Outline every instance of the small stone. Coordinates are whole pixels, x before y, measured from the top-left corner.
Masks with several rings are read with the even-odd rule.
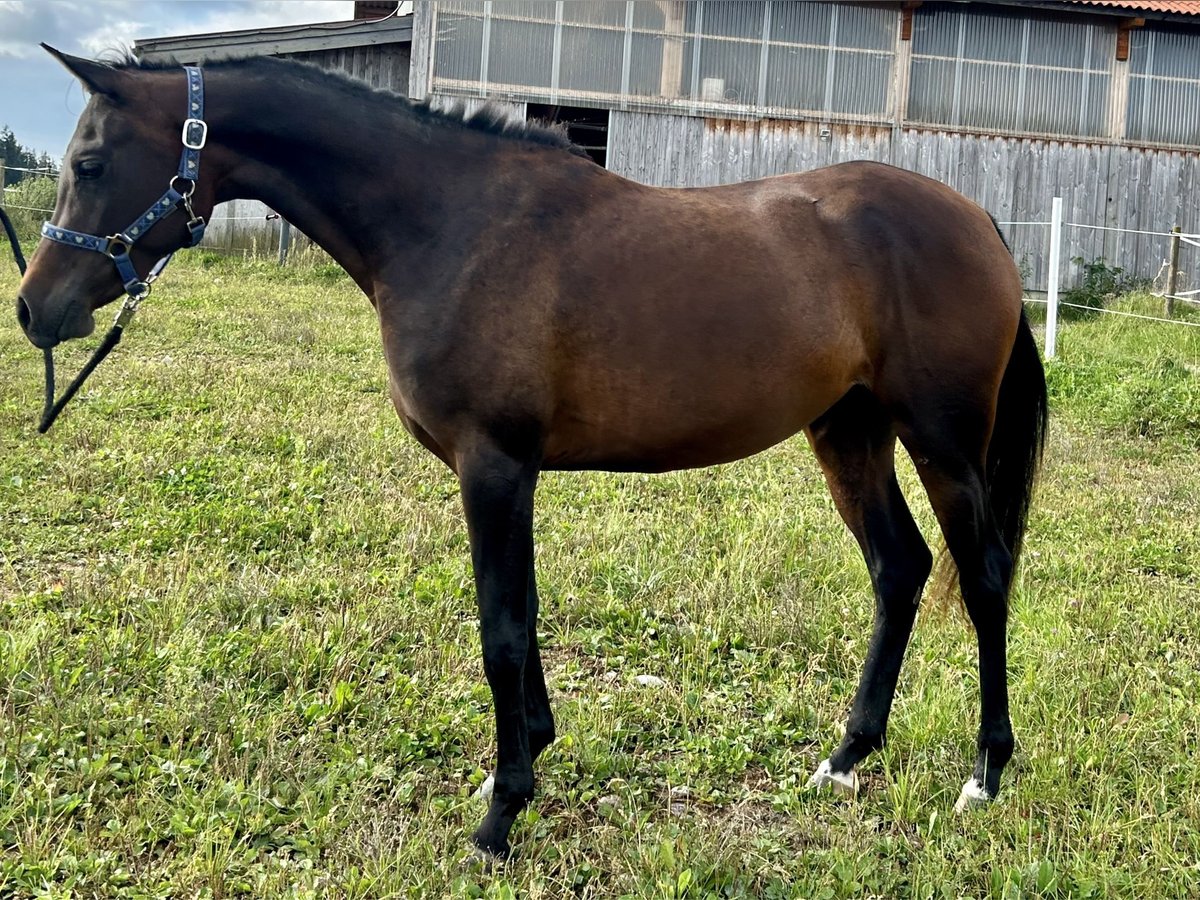
[[[644,687],[662,688],[666,686],[666,682],[660,677],[650,674],[642,674],[635,677],[635,681],[640,685]]]
[[[619,796],[615,794],[611,794],[600,797],[597,801],[597,806],[601,812],[613,812],[620,808],[621,804],[621,800]]]

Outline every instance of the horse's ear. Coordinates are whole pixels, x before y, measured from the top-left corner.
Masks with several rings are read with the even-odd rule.
[[[100,94],[115,100],[122,96],[128,77],[126,72],[102,63],[66,54],[42,42],[44,49],[80,80],[85,89],[94,94]]]

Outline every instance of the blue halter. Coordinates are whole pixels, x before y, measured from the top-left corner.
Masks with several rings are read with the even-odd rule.
[[[188,109],[181,135],[183,150],[177,174],[171,178],[167,191],[135,221],[121,232],[106,237],[78,232],[44,221],[41,231],[42,236],[59,243],[102,253],[110,258],[116,267],[128,297],[121,316],[131,316],[137,305],[149,295],[151,285],[166,266],[173,254],[169,254],[154,265],[144,281],[140,278],[129,256],[130,248],[156,224],[179,208],[186,212],[189,237],[185,246],[195,246],[203,238],[206,222],[194,213],[191,202],[199,174],[200,152],[206,144],[208,127],[204,119],[204,100],[203,77],[199,67],[185,66],[188,89]],[[176,189],[176,180],[184,190]]]

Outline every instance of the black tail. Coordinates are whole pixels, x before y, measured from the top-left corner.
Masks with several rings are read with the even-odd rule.
[[[990,501],[1005,544],[1011,553],[1015,571],[1021,552],[1033,490],[1042,459],[1048,423],[1048,404],[1045,377],[1040,355],[1023,309],[1014,346],[1001,383],[995,424],[987,456],[987,475]],[[995,218],[989,215],[1000,239],[1011,252]]]
[[[1003,539],[1013,558],[1014,570],[1020,556],[1035,482],[1042,458],[1048,422],[1047,388],[1040,353],[1023,310],[1014,346],[1001,383],[994,427],[987,454],[987,483],[992,508]]]
[[[1015,574],[1022,549],[1031,501],[1042,459],[1048,423],[1048,403],[1046,382],[1040,354],[1023,308],[1015,340],[1000,386],[995,419],[986,459],[986,475],[989,500],[1003,541],[1011,555]],[[945,604],[957,597],[958,571],[943,543],[932,582],[932,595]],[[992,222],[1006,247],[1007,243],[993,216]]]

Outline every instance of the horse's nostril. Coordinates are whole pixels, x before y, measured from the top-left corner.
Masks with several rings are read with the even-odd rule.
[[[28,333],[32,318],[30,309],[27,303],[23,297],[18,297],[17,302],[17,317],[20,325],[25,332]]]

